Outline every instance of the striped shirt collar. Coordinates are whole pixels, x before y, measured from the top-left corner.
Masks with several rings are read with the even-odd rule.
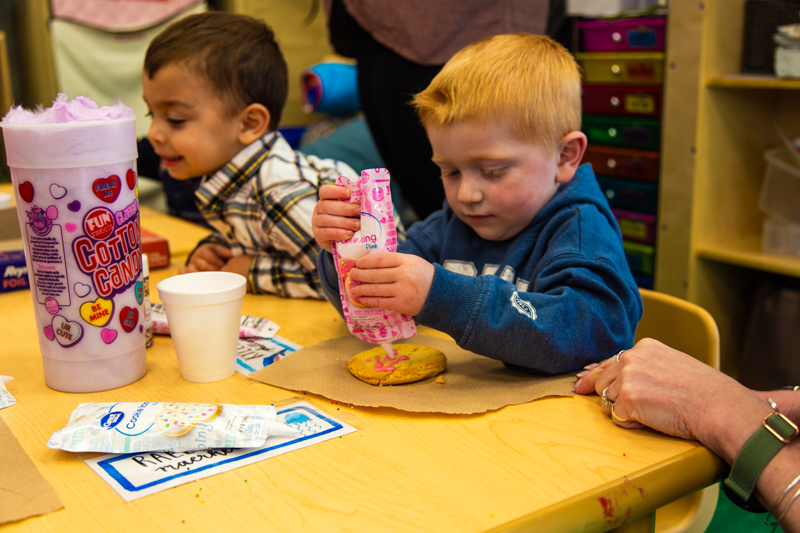
[[[281,140],[288,145],[279,132],[273,131],[245,147],[224,166],[213,174],[204,177],[202,184],[195,193],[198,205],[201,210],[209,212],[219,212],[223,207],[227,199],[258,172],[263,162],[269,155],[274,146],[279,145]]]

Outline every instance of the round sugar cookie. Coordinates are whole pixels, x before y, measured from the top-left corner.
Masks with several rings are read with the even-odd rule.
[[[407,344],[397,344],[392,346],[396,353],[393,359],[389,359],[383,348],[379,346],[360,353],[352,357],[348,365],[348,369],[353,376],[367,383],[380,386],[410,383],[434,376],[445,370],[447,361],[445,355],[439,350],[423,346]]]

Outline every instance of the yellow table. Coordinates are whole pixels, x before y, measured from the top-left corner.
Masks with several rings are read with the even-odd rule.
[[[166,216],[158,211],[147,207],[140,207],[140,219],[142,227],[168,239],[171,256],[186,256],[195,248],[199,241],[210,233],[209,229],[176,217]],[[186,257],[183,257],[185,263]]]
[[[358,432],[126,503],[76,455],[46,448],[48,436],[65,424],[72,409],[79,403],[141,400],[252,404],[274,403],[293,397],[295,393],[252,381],[239,374],[220,383],[194,384],[181,379],[170,338],[158,337],[149,352],[146,377],[118,390],[89,394],[60,393],[45,387],[29,290],[0,295],[0,373],[16,378],[8,385],[18,403],[0,414],[33,461],[62,499],[65,509],[0,527],[2,533],[52,531],[243,531],[255,528],[265,531],[425,531],[438,532],[519,531],[604,531],[629,521],[618,531],[651,531],[655,509],[722,478],[723,462],[699,444],[668,437],[652,431],[619,429],[602,413],[597,396],[545,399],[476,416],[408,413],[396,410],[343,406],[310,394],[302,397],[357,428]],[[348,333],[342,321],[327,302],[246,295],[243,313],[270,318],[282,326],[279,335],[305,346]],[[180,235],[167,235],[167,229],[181,226],[164,215],[143,213],[142,225],[178,242]],[[175,273],[186,257],[175,256],[171,268],[151,271],[151,294],[157,302],[156,282]],[[442,335],[425,327],[420,333]]]

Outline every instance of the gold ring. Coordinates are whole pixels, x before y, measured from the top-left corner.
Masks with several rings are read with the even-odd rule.
[[[615,357],[616,362],[619,362],[620,360],[621,355],[627,350],[623,349],[618,352]]]
[[[612,417],[618,421],[621,422],[627,422],[630,420],[617,416],[614,409],[614,405],[612,405],[611,408]]]

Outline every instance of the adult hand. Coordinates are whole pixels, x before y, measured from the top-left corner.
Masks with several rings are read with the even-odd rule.
[[[179,269],[179,274],[204,271],[220,271],[233,256],[232,251],[223,245],[212,243],[206,243],[197,248],[191,256],[187,264]]]
[[[800,423],[800,391],[788,390],[775,390],[771,391],[754,391],[765,402],[771,399],[779,406],[780,412],[796,423]]]
[[[360,219],[361,205],[342,201],[350,198],[350,188],[332,185],[325,185],[320,188],[319,193],[320,200],[315,206],[312,218],[312,229],[315,239],[320,246],[328,252],[332,252],[331,241],[350,239],[360,227]]]
[[[356,267],[350,271],[350,278],[362,284],[353,287],[351,291],[365,306],[382,308],[413,316],[419,314],[428,296],[435,270],[434,265],[417,256],[398,253],[374,253],[363,256],[357,260]]]
[[[690,356],[652,339],[643,339],[631,349],[623,352],[618,361],[613,357],[592,368],[576,382],[575,392],[582,394],[601,393],[607,389],[606,396],[612,402],[616,416],[629,421],[623,422],[612,416],[614,423],[629,428],[647,426],[668,434],[688,439],[699,440],[718,453],[722,451],[718,441],[718,430],[726,415],[731,414],[731,406],[744,407],[751,403],[753,408],[769,412],[769,407],[757,395],[728,376]],[[611,414],[610,406],[602,406],[605,412]]]

